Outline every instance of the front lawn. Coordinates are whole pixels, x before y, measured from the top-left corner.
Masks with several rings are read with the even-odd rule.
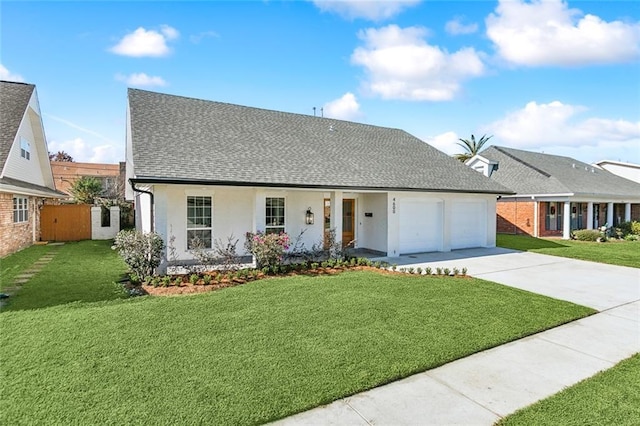
[[[267,279],[219,291],[192,296],[150,297],[89,303],[78,303],[41,309],[0,313],[2,333],[0,343],[0,424],[254,424],[275,420],[445,363],[488,348],[594,313],[591,309],[477,279],[380,274],[369,270],[330,276],[303,276]],[[85,265],[84,274],[93,273],[90,265]]]
[[[577,259],[623,266],[640,268],[640,241],[623,241],[613,240],[603,243],[568,240],[536,238],[524,235],[497,234],[497,246],[517,250],[526,251]]]
[[[73,302],[91,302],[126,298],[127,294],[123,287],[115,282],[126,272],[127,267],[115,251],[110,249],[112,241],[83,241],[79,242],[70,242],[60,246],[33,246],[2,259],[2,286],[11,285],[13,278],[31,267],[33,263],[46,253],[55,253],[54,259],[25,283],[15,295],[11,296],[8,305],[2,310],[22,310],[53,306]]]
[[[612,368],[581,382],[531,406],[518,411],[497,423],[502,426],[531,425],[548,425],[552,426],[573,425],[640,425],[640,353],[630,358],[621,362]]]

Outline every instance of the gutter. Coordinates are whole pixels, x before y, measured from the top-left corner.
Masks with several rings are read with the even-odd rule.
[[[154,196],[153,192],[137,188],[136,189],[136,184],[137,182],[133,179],[129,179],[129,182],[134,192],[142,193],[147,194],[150,196],[150,231],[153,232],[155,227],[154,224]]]
[[[355,191],[380,191],[389,192],[396,191],[401,192],[405,191],[418,192],[445,193],[471,193],[476,194],[515,195],[516,193],[512,191],[472,190],[456,189],[429,188],[391,187],[359,186],[335,185],[309,184],[266,183],[260,182],[232,181],[207,180],[171,178],[141,177],[129,179],[132,184],[138,183],[153,184],[175,184],[188,185],[221,186],[256,187],[284,188],[313,189]]]

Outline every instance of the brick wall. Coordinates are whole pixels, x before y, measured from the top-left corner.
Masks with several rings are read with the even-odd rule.
[[[526,234],[533,235],[534,231],[534,201],[503,200],[499,200],[496,207],[497,219],[497,233],[520,234]]]
[[[38,241],[40,228],[39,219],[39,210],[37,206],[37,202],[40,198],[28,197],[28,202],[29,214],[28,221],[20,223],[13,223],[13,194],[7,193],[0,193],[0,258],[29,246],[33,244],[34,239],[33,226],[35,217],[36,235],[34,235]]]

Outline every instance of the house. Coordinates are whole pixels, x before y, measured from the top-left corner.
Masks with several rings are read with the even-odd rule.
[[[39,240],[40,226],[40,209],[46,199],[56,199],[62,196],[56,191],[48,155],[47,145],[35,86],[30,84],[0,81],[0,163],[2,167],[0,174],[0,258],[26,247]]]
[[[70,190],[74,182],[81,177],[91,177],[95,178],[101,182],[105,197],[117,199],[124,199],[124,194],[125,166],[124,162],[117,164],[93,163],[51,161],[51,166],[57,190],[67,194],[67,199],[72,200]]]
[[[565,239],[570,239],[570,230],[583,229],[594,229],[605,225],[615,226],[624,221],[640,220],[640,184],[616,175],[604,169],[590,165],[568,157],[533,152],[497,146],[492,146],[467,161],[467,165],[495,181],[513,190],[517,194],[501,196],[497,204],[497,231],[501,233],[522,233],[537,237],[560,236]]]
[[[597,166],[614,174],[633,181],[640,183],[640,164],[629,163],[609,160],[603,160],[594,164]]]
[[[302,240],[307,248],[322,241],[329,230],[335,230],[338,239],[351,246],[393,256],[410,253],[495,246],[495,209],[497,195],[512,193],[490,179],[480,177],[464,165],[402,130],[299,114],[281,112],[144,91],[128,89],[126,169],[129,182],[127,199],[135,199],[137,228],[146,231],[155,230],[167,242],[171,241],[179,259],[191,258],[192,239],[199,236],[209,248],[217,238],[225,239],[232,234],[242,242],[247,231],[286,232],[295,239],[303,230]]]

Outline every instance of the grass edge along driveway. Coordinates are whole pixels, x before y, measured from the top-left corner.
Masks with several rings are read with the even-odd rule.
[[[630,267],[640,268],[640,241],[624,241],[612,240],[603,243],[556,239],[536,238],[526,235],[497,234],[497,246],[510,249],[525,251],[575,259]]]
[[[517,411],[501,420],[496,424],[503,426],[532,425],[530,424],[555,426],[568,425],[608,425],[631,426],[640,424],[640,354],[636,354],[610,368],[582,381],[530,406]]]
[[[257,424],[279,419],[534,333],[594,313],[588,308],[477,279],[433,278],[403,275],[386,275],[362,271],[327,277],[300,276],[264,280],[207,294],[176,297],[152,297],[58,306],[42,309],[1,313],[0,423],[23,424],[95,423],[214,424]]]

